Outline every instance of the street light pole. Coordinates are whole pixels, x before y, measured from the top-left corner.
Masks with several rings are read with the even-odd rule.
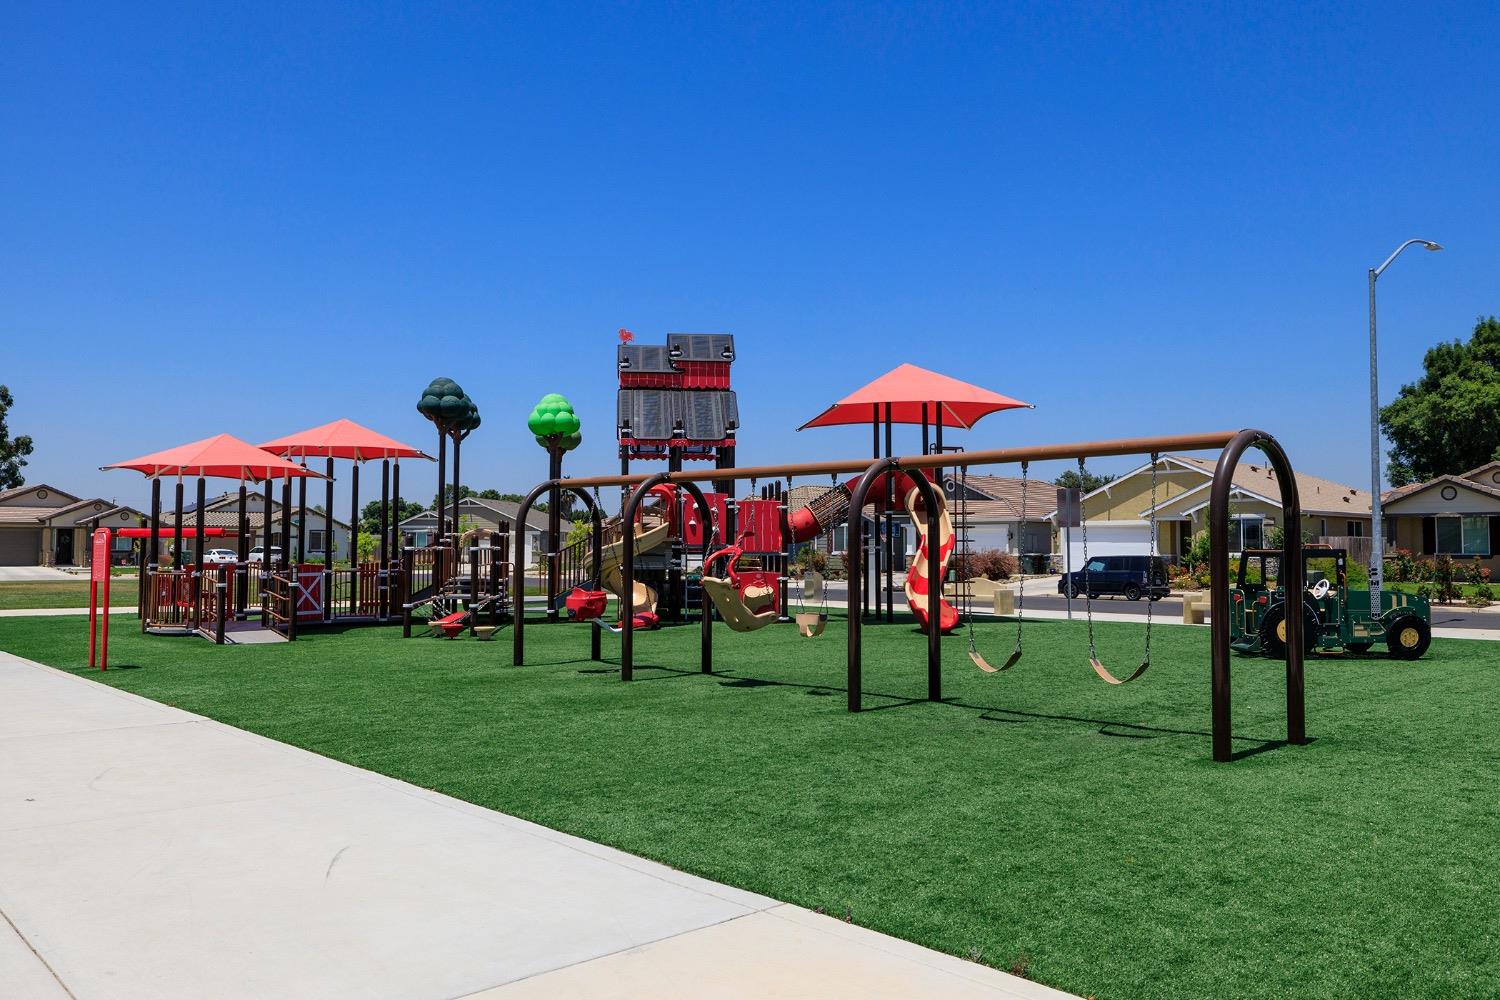
[[[1441,245],[1426,240],[1412,239],[1401,244],[1380,266],[1370,268],[1368,273],[1370,380],[1370,459],[1371,463],[1372,551],[1369,579],[1370,611],[1372,618],[1378,620],[1382,613],[1381,594],[1383,580],[1383,549],[1382,474],[1380,454],[1379,401],[1379,387],[1377,365],[1376,302],[1376,282],[1380,275],[1407,247],[1419,245],[1430,251],[1442,250]]]

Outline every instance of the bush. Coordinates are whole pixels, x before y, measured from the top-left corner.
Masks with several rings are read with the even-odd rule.
[[[981,577],[994,581],[1005,580],[1018,573],[1019,565],[1017,558],[1012,554],[999,550],[991,549],[961,553],[954,557],[952,564],[958,579],[963,580]]]
[[[1469,606],[1479,608],[1487,607],[1494,601],[1494,592],[1489,582],[1479,582],[1472,587],[1464,602]]]
[[[811,571],[827,576],[828,556],[810,544],[800,548],[797,552],[793,564],[801,574]]]
[[[1394,582],[1415,582],[1418,578],[1418,562],[1409,550],[1398,548],[1394,550],[1389,564],[1390,576]]]
[[[1433,560],[1431,581],[1434,586],[1438,603],[1453,603],[1459,597],[1459,590],[1456,581],[1455,565],[1453,559],[1446,555],[1439,555]]]
[[[1193,534],[1187,553],[1184,557],[1184,563],[1191,571],[1208,565],[1211,547],[1209,532],[1205,529]]]

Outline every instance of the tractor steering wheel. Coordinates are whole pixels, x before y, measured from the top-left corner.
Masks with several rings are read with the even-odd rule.
[[[1311,588],[1310,592],[1312,597],[1316,600],[1321,600],[1326,597],[1330,589],[1330,581],[1325,578],[1316,582]]]

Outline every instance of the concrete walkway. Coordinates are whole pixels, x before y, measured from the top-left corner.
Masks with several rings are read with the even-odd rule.
[[[52,567],[34,566],[0,566],[0,582],[63,582],[76,581],[80,577]]]
[[[1065,995],[1020,979],[346,765],[0,652],[0,994],[7,1000],[217,998],[531,998],[1061,998]]]

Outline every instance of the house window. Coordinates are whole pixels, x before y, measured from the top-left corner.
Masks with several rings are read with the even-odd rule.
[[[1387,516],[1383,521],[1382,529],[1386,544],[1393,546],[1397,544],[1397,531],[1395,519]]]
[[[1435,520],[1436,551],[1440,554],[1459,555],[1489,555],[1489,518],[1482,516],[1437,516]]]
[[[843,552],[847,551],[847,524],[839,524],[833,530],[833,535],[832,550],[835,552]]]
[[[1247,549],[1264,548],[1264,517],[1257,515],[1251,516],[1236,516],[1231,519],[1229,538],[1231,551],[1241,552]]]
[[[1363,537],[1363,522],[1352,520],[1346,521],[1346,535],[1350,537]]]
[[[325,546],[325,529],[309,529],[308,549],[312,553],[323,553]]]

